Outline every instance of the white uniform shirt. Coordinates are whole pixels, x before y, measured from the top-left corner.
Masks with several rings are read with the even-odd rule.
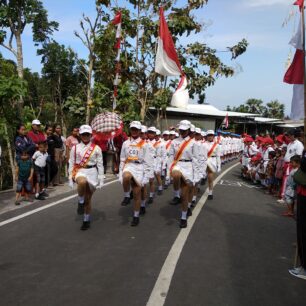
[[[34,164],[37,166],[42,168],[46,166],[47,156],[48,158],[48,153],[44,152],[46,153],[39,152],[41,151],[36,151],[32,157],[33,161],[34,159]]]
[[[152,146],[145,141],[144,145],[141,138],[134,139],[130,138],[124,142],[122,148],[120,158],[120,167],[119,178],[122,179],[122,173],[126,171],[131,173],[137,183],[141,186],[147,183],[151,177],[152,173],[153,158],[152,151]]]
[[[290,158],[296,155],[302,156],[302,155],[304,148],[303,144],[298,140],[296,138],[293,142],[289,143],[287,147],[287,151],[285,156],[284,158],[285,162],[290,162]]]
[[[211,141],[206,141],[205,144],[205,148],[206,146],[208,160],[207,162],[209,167],[211,168],[213,167],[216,172],[219,168],[221,171],[221,160],[220,155],[221,157],[220,149],[220,145],[219,147],[218,143],[209,157],[208,154],[214,145],[215,143],[214,141],[210,142]],[[212,170],[214,169],[210,169]]]

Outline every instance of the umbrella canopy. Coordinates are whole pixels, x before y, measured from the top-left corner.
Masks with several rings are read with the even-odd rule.
[[[92,126],[94,137],[97,139],[108,139],[112,137],[116,137],[122,133],[123,126],[123,122],[121,117],[119,114],[112,112],[104,112],[95,116],[91,123],[91,128]]]

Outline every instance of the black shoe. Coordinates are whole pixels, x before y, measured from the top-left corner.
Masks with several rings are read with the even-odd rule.
[[[195,207],[196,205],[196,200],[192,200],[191,205],[191,207]]]
[[[144,207],[140,207],[140,215],[145,215],[146,211],[146,208]]]
[[[38,195],[40,196],[35,196],[35,199],[40,200],[45,200],[45,197],[40,194]]]
[[[133,191],[131,191],[130,194],[130,199],[133,199]]]
[[[83,221],[83,223],[80,229],[82,230],[86,230],[90,228],[90,221]]]
[[[170,205],[178,205],[180,202],[180,198],[178,197],[174,197],[170,203]]]
[[[40,195],[42,195],[44,197],[49,197],[49,194],[45,191],[41,192]]]
[[[158,190],[157,193],[157,195],[162,195],[163,191],[162,190]]]
[[[181,219],[180,222],[180,226],[179,224],[180,228],[186,228],[187,226],[187,220]]]
[[[79,215],[83,215],[84,213],[84,203],[78,203],[77,214]]]
[[[152,204],[153,202],[153,197],[149,197],[148,204]]]
[[[121,205],[124,206],[128,206],[126,205],[130,204],[130,198],[129,197],[125,197],[122,202]]]
[[[187,217],[188,217],[192,216],[192,212],[191,208],[188,208],[187,213]]]
[[[133,219],[131,223],[131,226],[137,226],[139,223],[139,217],[133,217]]]
[[[208,200],[213,200],[213,195],[208,195]]]

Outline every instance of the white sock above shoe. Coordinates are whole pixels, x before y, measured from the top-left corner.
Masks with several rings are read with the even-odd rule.
[[[196,196],[193,196],[192,199],[192,201],[196,201]]]
[[[188,203],[188,208],[191,208],[191,203]]]
[[[139,216],[139,211],[134,211],[134,217],[138,218]]]
[[[84,196],[78,196],[78,201],[80,204],[84,204],[85,198]]]
[[[158,186],[158,190],[161,191],[163,190],[163,187],[162,186]]]
[[[183,210],[182,213],[181,219],[183,220],[187,220],[187,211],[184,212]]]
[[[141,207],[146,207],[146,201],[144,199],[141,203]]]
[[[212,195],[213,194],[213,190],[209,190],[208,193],[208,195]]]
[[[124,197],[130,198],[130,192],[124,192]]]
[[[86,222],[90,221],[90,215],[88,214],[84,214],[84,217],[83,221]]]
[[[180,198],[180,190],[174,190],[174,196]]]
[[[154,192],[150,192],[149,197],[152,198],[154,197]]]

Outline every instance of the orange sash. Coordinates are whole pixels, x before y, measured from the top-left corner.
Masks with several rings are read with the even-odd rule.
[[[145,140],[141,140],[138,144],[134,145],[131,144],[130,146],[139,148],[140,149],[143,147],[146,142]],[[135,157],[127,157],[125,163],[125,164],[131,161],[138,160],[138,156],[137,158]]]
[[[172,142],[173,141],[169,141],[166,145],[166,150],[168,150]]]
[[[182,154],[184,150],[190,142],[193,139],[191,138],[188,140],[183,142],[180,147],[176,154],[176,155],[172,164],[170,168],[170,172],[172,172],[173,167],[176,165],[182,155]]]
[[[86,166],[92,154],[93,153],[96,146],[96,144],[92,143],[91,144],[87,150],[86,151],[79,164],[75,164],[74,165],[72,171],[72,179],[75,180],[75,177],[77,173],[79,170],[80,169]],[[76,149],[77,145],[75,145],[75,163],[76,163]]]
[[[209,159],[210,156],[211,158],[211,156],[218,144],[217,142],[214,142],[214,144],[209,151],[207,155]]]
[[[160,140],[156,142],[155,143],[154,145],[153,145],[155,149],[157,146],[158,145],[162,142]]]

